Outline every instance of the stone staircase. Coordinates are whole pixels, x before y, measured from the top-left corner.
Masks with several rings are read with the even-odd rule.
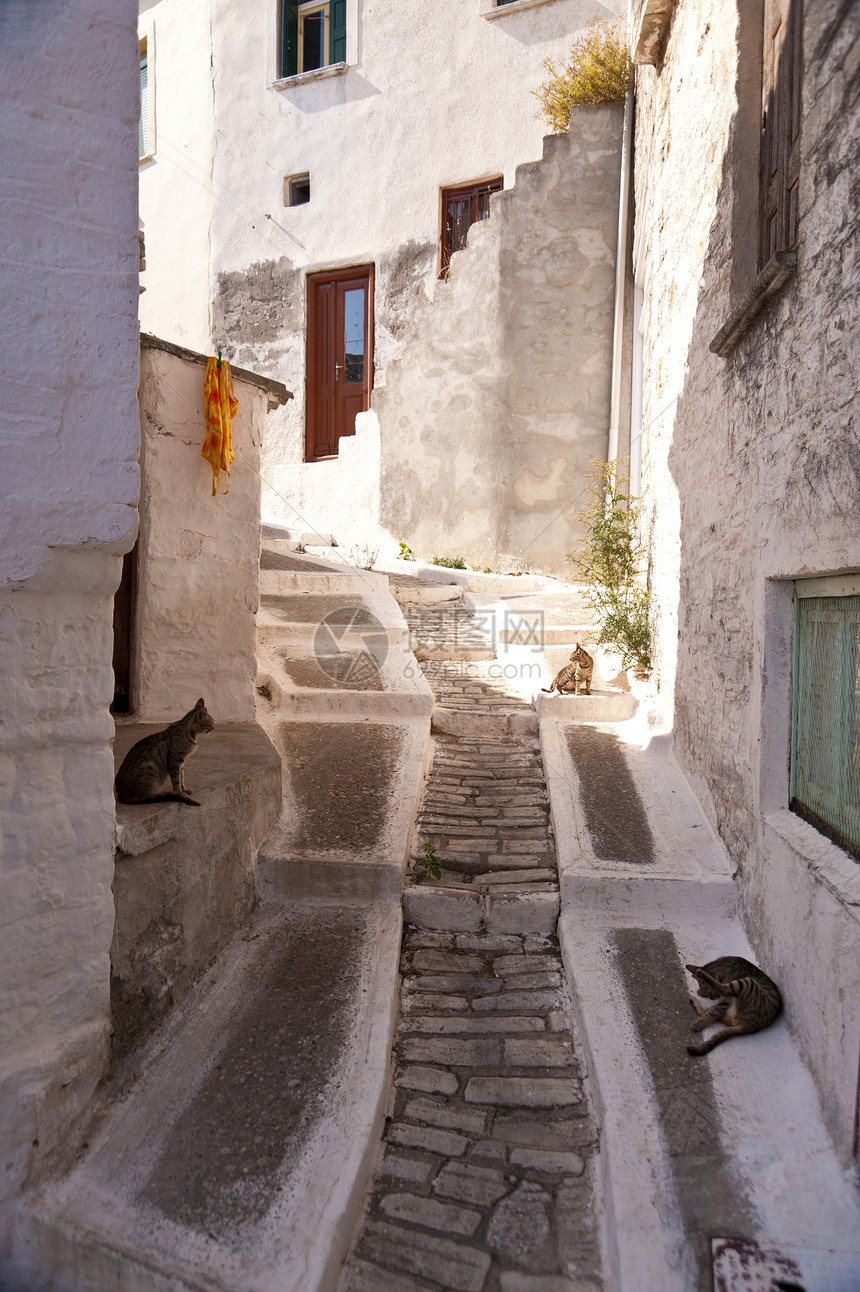
[[[736,915],[734,883],[724,850],[672,756],[670,739],[646,693],[627,694],[598,675],[591,698],[539,694],[585,625],[577,590],[443,571],[392,571],[405,622],[383,576],[267,546],[262,577],[260,715],[284,763],[284,812],[258,858],[259,904],[239,934],[148,1040],[116,1067],[65,1171],[31,1192],[10,1218],[14,1273],[0,1275],[3,1292],[559,1292],[772,1288],[785,1281],[808,1292],[857,1292],[860,1216],[856,1193],[834,1159],[811,1084],[784,1023],[699,1059],[686,1055],[689,1009],[683,965],[730,953],[754,957]],[[425,842],[444,860],[441,881],[418,880]],[[536,641],[528,624],[540,614],[544,636]]]
[[[400,1020],[394,1047],[395,1088],[367,1209],[340,1284],[341,1292],[429,1292],[440,1289],[557,1292],[591,1292],[603,1287],[592,1167],[598,1139],[555,932],[559,904],[555,852],[533,706],[510,688],[485,620],[462,601],[446,605],[404,604],[414,651],[435,696],[433,754],[411,851],[412,874],[403,896],[404,917]],[[420,880],[425,845],[431,845],[443,863],[439,881]],[[527,718],[520,731],[510,730],[510,714]],[[474,718],[483,725],[480,737],[467,734]],[[449,722],[463,726],[460,735],[444,731]]]

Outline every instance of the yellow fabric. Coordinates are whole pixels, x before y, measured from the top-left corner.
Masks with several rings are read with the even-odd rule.
[[[202,454],[211,464],[213,473],[212,494],[229,492],[230,482],[230,463],[236,459],[232,444],[232,420],[236,415],[239,405],[235,397],[229,364],[222,359],[219,369],[218,362],[214,357],[209,357],[207,364],[204,388],[204,405],[207,428]],[[222,489],[220,475],[223,470],[227,476],[227,489]]]

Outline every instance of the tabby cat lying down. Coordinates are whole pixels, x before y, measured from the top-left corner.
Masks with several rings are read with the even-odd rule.
[[[204,701],[201,697],[192,710],[162,731],[150,734],[139,741],[128,751],[116,775],[115,782],[116,795],[119,802],[131,804],[173,800],[196,806],[200,805],[199,801],[192,798],[184,781],[183,768],[184,762],[196,748],[198,735],[214,730],[214,722],[205,707]],[[169,776],[174,793],[157,793]]]
[[[687,1046],[688,1054],[707,1055],[715,1046],[732,1037],[756,1032],[767,1027],[777,1019],[783,1007],[780,991],[774,982],[758,967],[742,957],[725,956],[700,967],[686,965],[687,970],[697,979],[699,995],[717,1002],[706,1010],[696,997],[689,998],[699,1016],[690,1026],[691,1031],[700,1032],[713,1024],[725,1022],[725,1027],[700,1044],[691,1043]]]

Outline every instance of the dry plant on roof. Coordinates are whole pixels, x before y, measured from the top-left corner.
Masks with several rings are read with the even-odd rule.
[[[624,25],[621,21],[607,22],[593,18],[584,34],[576,39],[566,60],[559,65],[551,58],[545,58],[543,65],[549,76],[534,93],[540,105],[537,115],[556,133],[569,131],[571,110],[575,106],[623,100],[632,83],[633,71]]]

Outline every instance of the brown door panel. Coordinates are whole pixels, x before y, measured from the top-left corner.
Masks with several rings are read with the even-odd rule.
[[[306,458],[311,460],[336,455],[340,437],[354,434],[356,414],[369,408],[373,372],[372,351],[373,329],[373,265],[308,276],[307,401]]]

